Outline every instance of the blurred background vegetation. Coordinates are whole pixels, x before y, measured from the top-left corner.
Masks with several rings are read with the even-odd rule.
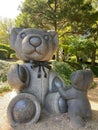
[[[53,57],[54,62],[53,63],[53,68],[62,76],[64,80],[69,83],[69,79],[71,72],[80,69],[90,68],[93,72],[95,77],[98,77],[98,0],[25,0],[19,8],[21,12],[14,20],[6,18],[0,19],[0,87],[1,89],[2,83],[6,83],[6,77],[8,69],[9,69],[10,63],[14,63],[11,61],[17,61],[17,56],[16,58],[15,53],[10,47],[10,32],[12,28],[12,27],[31,28],[39,28],[47,30],[54,30],[58,32],[59,41],[59,45],[57,50]]]

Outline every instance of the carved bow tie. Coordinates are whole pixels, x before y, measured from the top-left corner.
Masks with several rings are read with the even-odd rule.
[[[47,78],[47,74],[45,70],[45,68],[49,69],[50,71],[51,67],[51,65],[50,67],[51,62],[43,61],[32,61],[32,65],[33,63],[32,68],[34,68],[39,67],[38,72],[38,78],[41,78],[41,71],[42,69],[44,73],[44,77]]]

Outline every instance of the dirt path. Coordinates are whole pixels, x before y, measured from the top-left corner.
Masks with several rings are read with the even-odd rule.
[[[42,115],[41,120],[36,124],[32,126],[33,127],[28,130],[72,130],[70,126],[70,124],[69,120],[67,116],[67,114],[57,115],[56,116],[50,115],[51,116],[43,114]],[[97,87],[94,89],[89,90],[88,95],[88,96],[90,100],[92,110],[93,114],[92,120],[91,120],[87,122],[86,123],[85,127],[80,129],[81,130],[98,130],[98,79],[97,77],[96,79],[93,79],[96,81],[97,85]],[[8,93],[1,95],[0,96],[0,130],[11,130],[10,127],[7,122],[6,112],[7,108],[8,105],[10,100],[13,93],[12,92],[8,92]]]

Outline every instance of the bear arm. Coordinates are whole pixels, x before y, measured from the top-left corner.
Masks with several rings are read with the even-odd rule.
[[[75,99],[79,97],[78,93],[73,91],[73,90],[74,89],[70,88],[66,90],[62,87],[61,86],[58,90],[61,96],[65,99]]]
[[[31,76],[29,76],[27,68],[22,65],[16,64],[14,65],[12,65],[8,73],[7,80],[8,78],[8,83],[13,87],[16,89],[20,90],[28,85],[29,81],[29,77]]]
[[[58,92],[58,88],[56,86],[56,82],[58,84],[56,80],[58,80],[59,78],[60,84],[62,87],[65,87],[66,85],[62,78],[53,70],[52,69],[49,73],[49,91],[52,92]]]

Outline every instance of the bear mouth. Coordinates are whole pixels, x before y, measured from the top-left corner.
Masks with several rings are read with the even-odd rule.
[[[48,52],[49,51],[48,47],[49,49],[48,44],[42,44],[39,46],[35,47],[30,45],[26,46],[22,46],[22,48],[23,54],[30,55],[37,55],[35,54],[40,55],[46,55]]]
[[[34,54],[43,55],[39,50],[38,52],[36,48],[32,53],[34,56]]]
[[[40,47],[32,47],[32,46],[28,48],[24,48],[22,49],[23,53],[28,55],[32,54],[37,53],[41,55],[42,55],[44,51],[41,50]]]
[[[23,53],[27,55],[31,55],[29,54],[33,55],[36,54],[43,55],[43,52],[40,51],[35,48],[33,49],[28,51],[28,50],[24,52]]]
[[[44,58],[45,56],[45,55],[35,51],[33,53],[29,54],[24,54],[27,59],[32,60],[38,60],[38,61]]]

